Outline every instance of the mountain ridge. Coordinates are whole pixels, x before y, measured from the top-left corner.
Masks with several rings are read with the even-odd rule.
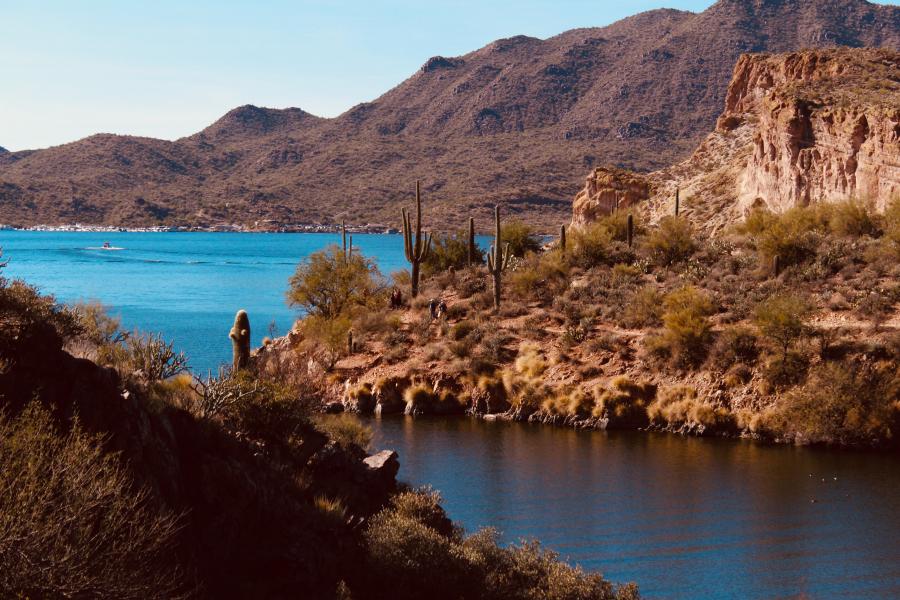
[[[522,36],[500,39],[459,57],[430,57],[413,75],[371,102],[360,103],[334,119],[314,116],[298,108],[270,109],[248,105],[237,107],[200,132],[172,142],[129,136],[97,136],[49,149],[8,153],[0,156],[0,208],[6,221],[24,225],[78,221],[120,225],[240,223],[274,229],[285,223],[338,222],[393,224],[402,203],[409,201],[414,178],[422,179],[429,226],[457,227],[471,214],[485,224],[494,203],[502,203],[506,212],[548,230],[566,219],[585,170],[602,163],[644,172],[661,169],[687,157],[716,123],[736,59],[745,52],[794,50],[808,45],[826,47],[839,43],[900,48],[900,7],[869,4],[863,0],[775,1],[746,2],[722,0],[699,14],[663,8],[635,15],[604,27],[573,29],[543,40]]]

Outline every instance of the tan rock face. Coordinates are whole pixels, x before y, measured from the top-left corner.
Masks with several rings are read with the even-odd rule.
[[[720,230],[743,218],[752,207],[764,207],[780,212],[795,206],[857,198],[871,202],[880,211],[894,198],[900,198],[900,53],[891,50],[842,48],[773,55],[744,55],[738,61],[726,97],[726,105],[715,130],[704,140],[690,158],[666,169],[639,176],[621,170],[595,169],[574,202],[573,224],[584,223],[610,211],[617,200],[622,207],[638,203],[651,221],[671,212],[671,198],[680,187],[682,214],[700,228],[711,231]]]
[[[881,211],[894,196],[900,195],[900,87],[897,83],[900,72],[900,53],[875,50],[835,50],[797,53],[774,56],[745,56],[739,61],[727,96],[725,113],[719,120],[719,127],[726,129],[746,120],[757,122],[750,155],[737,181],[738,207],[741,213],[754,206],[765,206],[776,211],[817,202],[832,202],[854,197],[870,201]]]
[[[639,175],[625,170],[606,167],[597,167],[587,178],[585,186],[575,199],[573,205],[573,215],[572,226],[578,226],[595,221],[599,217],[610,214],[615,210],[632,206],[646,200],[650,197],[652,189],[649,180]]]

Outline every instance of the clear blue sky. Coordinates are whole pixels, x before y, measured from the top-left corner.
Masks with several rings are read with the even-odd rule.
[[[296,106],[321,116],[336,116],[357,103],[374,99],[413,73],[431,55],[460,55],[502,37],[523,34],[545,38],[575,27],[602,26],[631,14],[663,6],[695,11],[704,10],[713,0],[455,0],[319,0],[239,2],[230,0],[83,1],[0,0],[0,145],[12,150],[44,147],[71,141],[100,131],[174,139],[198,131],[235,106],[248,103],[272,107]]]

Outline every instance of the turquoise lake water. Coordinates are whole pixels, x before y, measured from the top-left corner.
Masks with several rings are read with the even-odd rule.
[[[740,441],[684,438],[671,435],[580,432],[559,428],[458,419],[371,419],[376,435],[375,445],[400,452],[401,478],[415,485],[430,484],[442,492],[449,514],[471,530],[488,525],[498,526],[506,542],[533,536],[585,568],[601,571],[614,581],[636,581],[647,598],[900,598],[900,462],[897,455],[775,447]],[[259,344],[272,321],[278,333],[285,333],[297,315],[284,302],[287,281],[301,258],[339,239],[335,234],[65,233],[0,231],[0,246],[11,261],[4,274],[22,278],[64,301],[95,298],[110,307],[128,327],[161,332],[189,354],[193,369],[202,372],[230,359],[228,333],[235,311],[244,307],[251,315],[254,344]],[[405,267],[401,236],[354,235],[354,245],[376,258],[384,274]],[[97,250],[106,241],[125,250]]]
[[[276,334],[286,334],[298,313],[287,306],[285,297],[289,279],[300,261],[314,251],[341,240],[338,234],[149,233],[97,233],[0,231],[0,245],[10,262],[5,272],[7,277],[23,279],[63,301],[100,300],[130,328],[161,333],[189,355],[191,369],[203,373],[231,360],[231,346],[227,335],[237,310],[244,308],[250,313],[253,344],[259,345],[273,323]],[[406,267],[401,235],[353,235],[353,245],[368,256],[375,257],[384,275]],[[104,242],[123,250],[101,250]]]

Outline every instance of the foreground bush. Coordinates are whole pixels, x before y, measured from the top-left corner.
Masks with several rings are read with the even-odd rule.
[[[76,424],[68,434],[57,433],[48,413],[37,404],[32,404],[14,421],[0,419],[0,596],[11,598],[176,598],[187,591],[184,575],[176,569],[171,559],[178,527],[174,516],[154,510],[146,493],[136,489],[116,458],[102,454],[98,440],[84,433]]]
[[[373,598],[417,599],[422,598],[445,599],[476,598],[488,600],[513,599],[582,600],[635,599],[639,597],[635,586],[614,587],[597,574],[589,574],[560,562],[556,553],[543,550],[535,541],[504,548],[498,546],[496,533],[488,529],[467,537],[449,521],[440,505],[438,494],[427,492],[408,492],[396,496],[391,507],[374,517],[365,534],[370,577],[365,587]]]

